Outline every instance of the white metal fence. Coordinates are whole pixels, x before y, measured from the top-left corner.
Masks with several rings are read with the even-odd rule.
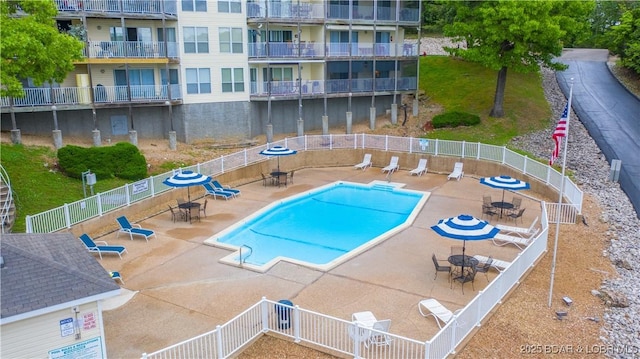
[[[184,168],[208,175],[215,176],[263,161],[269,160],[259,152],[273,145],[281,145],[300,151],[325,151],[337,149],[372,149],[397,152],[429,154],[435,156],[450,156],[496,162],[511,167],[540,181],[559,191],[562,179],[562,175],[552,167],[519,154],[504,147],[477,143],[432,139],[428,140],[419,138],[361,134],[343,135],[318,135],[289,138],[267,145],[260,145]],[[47,233],[69,228],[75,224],[100,216],[107,212],[130,205],[135,202],[152,197],[171,188],[161,182],[173,173],[169,172],[102,193],[31,216],[26,216],[26,233]],[[575,223],[575,214],[580,214],[584,193],[565,175],[564,193],[568,203],[561,212],[561,223]]]
[[[406,358],[411,359],[444,358],[453,353],[458,346],[482,321],[516,284],[546,250],[548,238],[548,223],[545,203],[542,202],[541,226],[542,230],[536,239],[516,257],[506,269],[500,273],[459,312],[430,340],[424,342],[389,333],[384,333],[374,329],[363,329],[351,322],[308,310],[263,299],[228,322],[209,332],[155,352],[142,354],[142,359],[227,358],[237,354],[246,345],[263,333],[274,332],[292,339],[297,343],[304,342],[357,358]],[[390,345],[364,345],[369,335],[388,335]]]

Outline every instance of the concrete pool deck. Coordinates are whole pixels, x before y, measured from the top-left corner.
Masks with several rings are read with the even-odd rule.
[[[435,269],[431,259],[432,252],[445,261],[449,255],[451,246],[462,245],[460,241],[443,238],[429,228],[440,219],[466,213],[481,218],[482,194],[491,194],[495,200],[502,197],[502,191],[480,184],[477,178],[468,175],[459,181],[447,181],[446,174],[427,174],[417,178],[404,169],[392,175],[391,182],[405,183],[407,189],[431,192],[431,196],[411,226],[372,248],[326,272],[316,270],[282,261],[263,274],[218,262],[231,251],[203,244],[206,239],[252,213],[276,200],[339,180],[363,183],[386,179],[379,167],[361,171],[348,166],[296,170],[295,183],[285,187],[263,186],[261,181],[239,186],[242,196],[227,201],[208,199],[207,214],[200,222],[173,222],[168,211],[140,222],[143,227],[154,229],[158,237],[147,242],[142,239],[130,240],[114,233],[98,238],[113,244],[126,245],[128,252],[121,261],[117,256],[106,257],[100,262],[106,270],[119,270],[125,281],[125,297],[112,300],[105,304],[104,319],[108,357],[139,357],[141,353],[155,351],[214,329],[265,297],[272,300],[288,299],[302,308],[349,320],[353,312],[372,311],[378,319],[391,319],[390,332],[418,340],[429,340],[439,329],[433,318],[423,318],[416,307],[421,299],[433,297],[453,311],[466,305],[488,282],[480,273],[474,282],[475,291],[466,283],[463,296],[459,283],[452,288],[442,272],[434,281]],[[490,240],[467,242],[467,253],[487,255],[510,262],[520,252],[514,245],[496,246]],[[524,196],[537,197],[535,193],[524,191],[522,208],[526,208],[522,226],[528,226],[540,212],[539,203]],[[492,224],[508,222],[493,218]],[[509,202],[514,194],[507,193],[505,199]],[[490,271],[489,280],[496,276],[495,272]],[[366,222],[353,225],[366,226]]]

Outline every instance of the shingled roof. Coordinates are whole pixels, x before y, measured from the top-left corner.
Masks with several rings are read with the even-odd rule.
[[[5,264],[0,270],[0,299],[1,313],[0,318],[3,322],[9,318],[19,315],[29,317],[28,313],[33,311],[46,312],[46,308],[70,302],[94,301],[117,295],[120,287],[113,281],[108,273],[86,249],[79,240],[69,233],[55,233],[51,234],[3,234],[0,240],[2,258]]]

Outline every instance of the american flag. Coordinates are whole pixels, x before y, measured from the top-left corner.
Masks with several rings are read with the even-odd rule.
[[[551,166],[558,159],[563,136],[564,137],[567,137],[567,129],[568,115],[569,107],[568,109],[568,102],[565,107],[561,117],[553,133],[552,137],[554,141],[555,146],[551,155],[549,163]]]

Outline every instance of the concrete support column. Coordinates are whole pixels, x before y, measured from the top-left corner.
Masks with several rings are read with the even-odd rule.
[[[297,136],[301,137],[302,136],[304,135],[304,121],[301,117],[297,122]]]
[[[21,133],[20,129],[12,129],[11,132],[11,140],[13,144],[21,144]]]
[[[93,145],[93,146],[98,147],[102,146],[101,145],[101,135],[100,130],[96,130],[98,129],[92,131]]]
[[[391,105],[391,123],[393,124],[397,124],[398,107],[397,103],[395,103]]]
[[[371,130],[375,130],[376,122],[376,108],[374,107],[370,107],[370,128]]]
[[[328,116],[324,115],[323,117],[322,115],[322,134],[324,135],[328,135],[329,133],[329,123]]]
[[[419,101],[416,97],[413,101],[413,116],[418,116],[419,110]]]
[[[177,138],[176,131],[169,131],[169,149],[175,151],[177,147]]]
[[[272,143],[273,141],[273,126],[272,124],[268,124],[266,127],[266,133],[267,143]]]
[[[53,130],[52,133],[54,146],[56,150],[61,148],[63,146],[62,139],[62,135],[61,130]]]
[[[346,112],[346,134],[351,134],[352,132],[352,112],[348,111],[350,112]]]
[[[130,143],[137,147],[138,145],[138,140],[137,131],[135,130],[130,130],[129,133],[129,139]]]

